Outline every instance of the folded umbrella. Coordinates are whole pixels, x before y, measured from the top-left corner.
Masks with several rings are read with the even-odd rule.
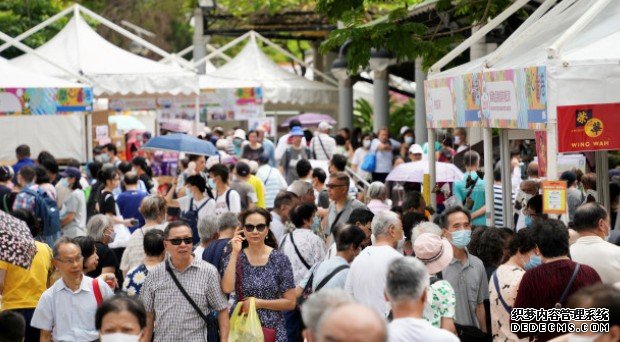
[[[211,156],[219,154],[217,148],[209,141],[199,139],[196,137],[190,135],[179,133],[175,133],[151,138],[146,144],[142,146],[142,150],[156,150],[182,152],[191,154]]]
[[[29,228],[26,223],[0,210],[0,260],[21,267],[28,269],[37,251],[36,245]]]
[[[422,183],[423,181],[424,174],[429,173],[429,161],[417,161],[415,162],[411,162],[400,164],[389,173],[386,179],[387,181],[408,182],[413,182]],[[440,162],[436,162],[436,182],[454,182],[463,179],[463,173],[454,165],[450,163]]]

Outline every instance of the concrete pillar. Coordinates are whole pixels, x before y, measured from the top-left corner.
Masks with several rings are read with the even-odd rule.
[[[204,33],[203,18],[203,11],[199,8],[194,9],[194,19],[193,52],[193,60],[197,61],[201,59],[206,56],[206,45],[203,34]],[[206,71],[206,62],[197,67],[197,73],[203,75]]]
[[[383,127],[388,127],[389,121],[389,98],[388,75],[387,69],[382,71],[373,71],[373,80],[374,84],[373,89],[374,110],[373,117],[373,131],[376,132]]]
[[[415,142],[421,146],[426,142],[428,142],[428,135],[426,119],[425,104],[424,81],[426,79],[427,75],[422,66],[423,62],[423,58],[417,58],[415,62],[415,80],[416,84],[415,103],[415,119],[414,126]]]
[[[345,128],[353,129],[353,91],[351,78],[347,78],[339,81],[339,101],[338,124],[338,128]]]
[[[313,67],[319,71],[321,72],[325,72],[325,68],[324,59],[322,55],[320,55],[319,51],[320,41],[313,41],[311,44],[312,49],[313,61]],[[323,81],[323,78],[315,73],[314,76],[314,80],[317,81]]]
[[[500,129],[500,149],[501,171],[503,202],[504,224],[507,227],[515,229],[512,199],[512,191],[510,159],[509,142],[508,130],[504,129]]]

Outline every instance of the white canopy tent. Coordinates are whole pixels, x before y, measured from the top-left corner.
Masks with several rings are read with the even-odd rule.
[[[0,116],[0,137],[19,137],[19,139],[6,139],[4,144],[0,145],[0,160],[15,160],[15,148],[20,144],[28,144],[33,151],[47,150],[59,158],[85,157],[85,150],[84,115],[48,115],[57,109],[49,106],[47,112],[43,106],[30,115]],[[31,72],[11,65],[6,59],[0,57],[0,89],[40,89],[44,95],[51,91],[54,95],[57,88],[89,88],[86,85],[67,81],[62,79]],[[23,103],[12,93],[0,91],[0,112],[6,112],[23,113],[30,103]],[[45,120],[46,124],[42,126],[37,124],[41,119],[40,115],[46,115]]]
[[[93,82],[93,91],[96,96],[107,95],[123,95],[168,94],[172,95],[196,93],[196,74],[178,67],[167,65],[133,54],[118,47],[98,35],[77,12],[65,27],[49,41],[35,50],[64,68],[83,75]],[[28,69],[34,72],[64,78],[70,78],[65,72],[32,54],[28,53],[12,60],[12,64]]]
[[[280,104],[304,105],[319,104],[333,104],[338,102],[337,88],[327,84],[310,80],[285,70],[269,59],[267,55],[261,51],[256,41],[254,32],[250,32],[246,46],[230,61],[213,72],[201,77],[199,83],[201,89],[241,88],[262,87],[265,103]]]
[[[487,56],[443,72],[430,74],[429,79],[434,80],[474,73],[501,70],[513,70],[531,67],[545,67],[547,87],[546,123],[547,131],[547,174],[549,179],[557,179],[557,158],[558,151],[557,110],[558,106],[620,102],[620,12],[620,2],[611,0],[565,0],[551,8],[557,0],[546,0],[538,13],[533,14],[532,20],[528,20],[520,29],[495,51]],[[607,170],[607,159],[606,152],[597,152],[597,173],[599,173],[599,182],[604,179],[601,170]],[[608,205],[607,193],[608,189],[604,186],[599,186],[599,197],[602,203]],[[439,61],[431,70],[436,71],[450,59]],[[510,212],[505,206],[505,214]]]

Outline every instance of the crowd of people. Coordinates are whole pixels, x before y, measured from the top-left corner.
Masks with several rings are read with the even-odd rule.
[[[34,161],[27,145],[16,147],[17,164],[0,167],[0,228],[9,215],[25,222],[35,240],[37,251],[28,269],[0,261],[0,341],[232,341],[240,335],[233,323],[236,307],[242,316],[256,309],[265,341],[464,341],[575,340],[620,341],[620,248],[611,235],[620,191],[612,192],[612,213],[599,205],[595,178],[569,170],[561,175],[568,184],[569,223],[543,214],[537,165],[528,155],[525,142],[513,155],[513,200],[516,230],[504,227],[501,187],[494,186],[495,226],[486,226],[485,178],[479,169],[481,157],[467,146],[466,130],[457,130],[436,145],[438,160],[455,163],[459,157],[465,172],[462,182],[437,184],[437,207],[429,207],[421,193],[420,184],[386,182],[387,175],[398,164],[426,159],[429,147],[414,144],[413,131],[405,126],[395,140],[385,128],[372,135],[342,129],[332,136],[333,127],[325,121],[311,134],[293,119],[289,132],[274,143],[261,131],[209,129],[201,137],[218,147],[217,156],[179,155],[177,173],[160,176],[153,153],[137,154],[131,161],[123,161],[113,143],[96,149],[94,159],[84,166],[72,159],[61,172],[58,161],[48,152],[41,152]],[[572,321],[564,316],[551,321],[539,316],[516,320],[515,311],[552,308],[608,308],[607,331],[594,332],[514,330],[515,324]],[[374,170],[361,170],[368,153],[376,157]],[[493,180],[502,180],[497,168]],[[602,322],[592,318],[583,321]]]

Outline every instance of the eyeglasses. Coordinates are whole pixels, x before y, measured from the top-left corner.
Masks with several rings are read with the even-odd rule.
[[[182,244],[180,243],[184,243],[187,245],[193,245],[193,238],[191,237],[187,237],[189,238],[180,238],[170,239],[166,240],[168,241],[173,245],[178,246]]]
[[[345,187],[349,185],[341,184],[326,184],[326,187],[328,188],[332,188]]]
[[[83,256],[81,256],[75,259],[66,259],[54,258],[58,261],[62,263],[70,265],[82,263],[84,259]]]
[[[267,225],[265,224],[260,224],[256,225],[246,224],[245,226],[244,224],[244,229],[248,232],[252,232],[256,229],[258,232],[262,232],[266,229]]]

